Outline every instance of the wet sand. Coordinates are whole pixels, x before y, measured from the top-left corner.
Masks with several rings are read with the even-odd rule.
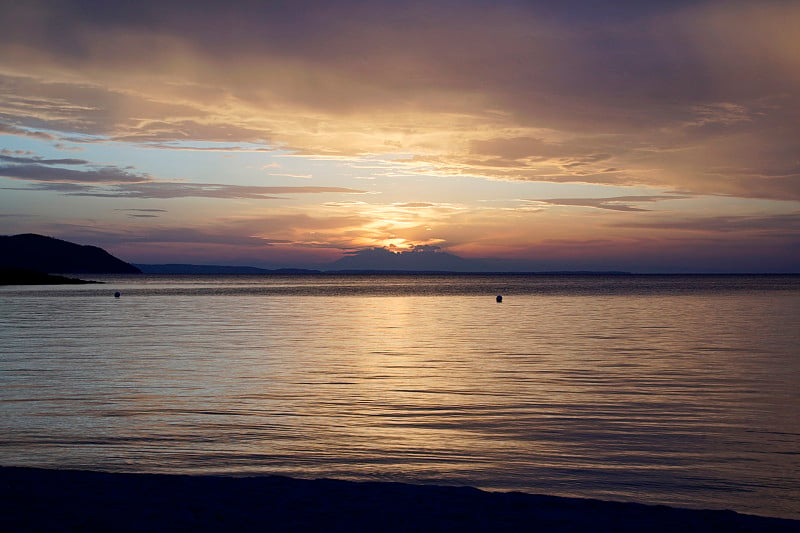
[[[109,473],[0,467],[0,531],[299,531],[620,531],[677,532],[724,531],[800,532],[800,521],[752,516],[726,511],[691,510],[631,503],[618,503],[517,493],[487,492],[468,487],[449,487],[376,482],[352,482],[336,480],[303,480],[277,476],[233,477]]]

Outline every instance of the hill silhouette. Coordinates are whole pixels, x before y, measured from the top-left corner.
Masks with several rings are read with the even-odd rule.
[[[87,284],[102,283],[97,281],[89,281],[44,273],[30,270],[0,267],[0,285],[60,285]]]
[[[320,273],[320,270],[315,270],[296,268],[266,269],[248,266],[208,265],[182,264],[135,264],[144,274],[158,274],[207,275],[232,275],[245,274],[249,275],[272,274],[285,274],[287,275]]]
[[[35,234],[21,234],[12,236],[0,236],[0,267],[5,268],[22,269],[48,273],[140,273],[139,269],[113,256],[99,247],[77,244],[62,240]]]

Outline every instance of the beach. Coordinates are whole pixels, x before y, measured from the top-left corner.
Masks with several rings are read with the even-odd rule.
[[[386,531],[659,531],[699,532],[704,531],[800,531],[800,521],[755,516],[726,511],[692,510],[658,506],[527,494],[519,492],[488,492],[468,487],[416,485],[378,482],[353,482],[329,479],[307,480],[279,476],[237,477],[115,473],[0,467],[0,529],[7,531],[262,531],[314,530],[337,531],[377,530]]]

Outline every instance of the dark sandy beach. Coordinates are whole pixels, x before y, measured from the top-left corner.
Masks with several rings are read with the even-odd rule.
[[[720,531],[800,531],[800,521],[767,518],[724,511],[689,510],[629,503],[617,503],[516,493],[493,493],[467,487],[424,486],[395,483],[295,479],[275,476],[240,478],[229,477],[107,473],[0,467],[1,500],[0,531],[272,531],[303,530],[345,531],[363,530],[428,531],[466,530],[485,531]]]

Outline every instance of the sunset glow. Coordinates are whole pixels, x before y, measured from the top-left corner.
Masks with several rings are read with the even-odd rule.
[[[0,14],[0,234],[39,233],[103,248],[131,263],[233,264],[272,267],[320,267],[358,250],[377,247],[405,250],[428,246],[466,258],[490,258],[500,270],[625,270],[641,272],[800,272],[800,4],[784,1],[623,2],[601,7],[586,2],[368,2],[307,3],[233,2],[3,2]]]

